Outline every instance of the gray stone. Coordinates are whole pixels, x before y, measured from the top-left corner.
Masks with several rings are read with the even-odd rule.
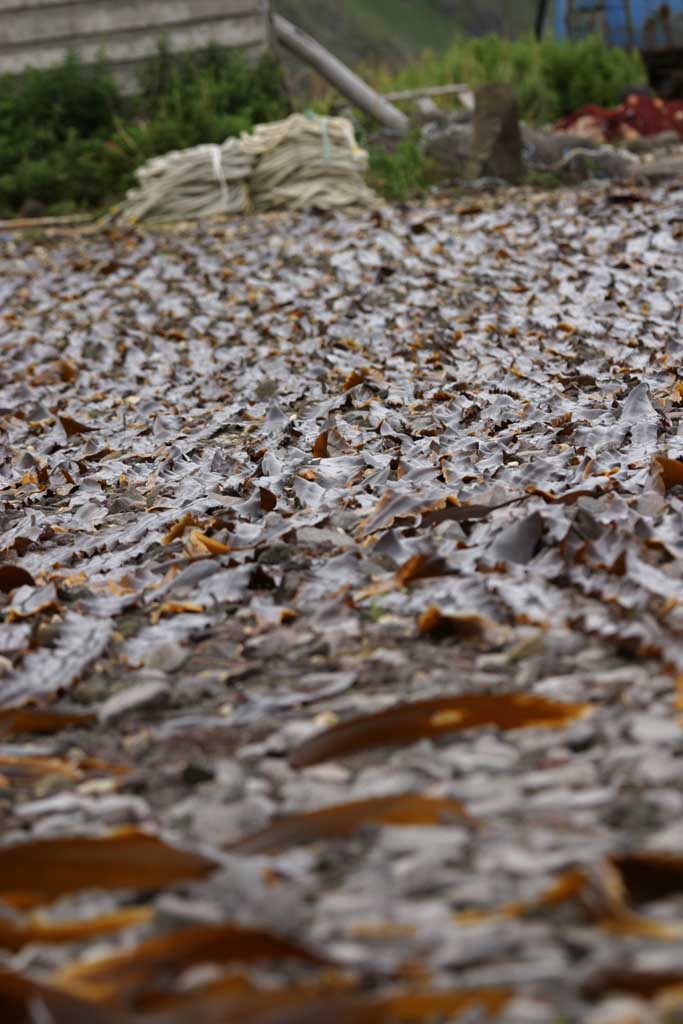
[[[640,163],[638,167],[638,176],[653,184],[675,178],[683,179],[683,156],[675,156],[677,157],[664,158],[655,160],[650,163]]]
[[[503,83],[488,83],[477,90],[472,143],[466,170],[467,176],[471,178],[494,177],[513,183],[521,181],[524,171],[522,153],[522,142],[516,98],[511,87]]]
[[[541,132],[523,125],[524,156],[527,167],[531,170],[544,171],[574,180],[582,180],[597,177],[621,179],[628,178],[640,167],[640,163],[632,154],[621,151],[612,146],[602,145],[590,138],[563,132]]]
[[[119,691],[104,701],[99,710],[99,719],[105,723],[111,723],[129,714],[145,709],[163,708],[168,704],[170,696],[170,686],[164,677],[156,679],[137,683]]]
[[[236,800],[244,794],[245,776],[242,766],[236,761],[221,759],[214,764],[216,782],[220,789],[221,795],[226,802]]]
[[[603,1001],[585,1017],[585,1024],[657,1024],[657,1015],[651,1006],[643,1000],[629,996],[611,996]]]
[[[681,138],[677,131],[672,130],[668,130],[649,136],[644,136],[631,140],[626,143],[626,148],[635,153],[646,153],[680,146]]]
[[[147,668],[158,669],[164,672],[171,672],[182,666],[189,656],[189,651],[174,641],[167,641],[153,647],[143,656],[143,663]]]
[[[429,124],[423,131],[423,142],[425,155],[438,163],[440,167],[445,173],[458,177],[464,174],[471,147],[473,135],[472,125],[449,121],[445,124]]]
[[[193,831],[203,841],[218,846],[229,844],[264,827],[272,817],[275,807],[272,801],[261,795],[253,795],[244,801],[227,805],[217,801],[198,801],[192,820]]]
[[[666,718],[651,714],[639,714],[632,717],[628,732],[636,742],[651,744],[656,747],[666,746],[667,747],[683,745],[683,731],[675,718]]]

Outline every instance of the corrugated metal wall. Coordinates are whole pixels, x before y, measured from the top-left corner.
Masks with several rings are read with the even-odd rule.
[[[612,44],[623,46],[635,46],[647,50],[656,50],[683,46],[683,0],[669,0],[665,3],[660,0],[555,0],[555,32],[560,37],[567,35],[577,38],[592,32],[602,35]]]
[[[164,32],[172,51],[186,51],[206,47],[210,42],[257,51],[268,42],[268,0],[0,0],[0,72],[17,72],[28,66],[43,67],[56,63],[70,50],[77,50],[86,61],[93,61],[102,48],[120,76],[133,80],[135,66],[155,51],[160,35]]]

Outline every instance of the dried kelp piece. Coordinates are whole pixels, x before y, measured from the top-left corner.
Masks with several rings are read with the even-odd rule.
[[[477,1009],[494,1018],[500,1014],[515,993],[509,988],[492,988],[455,991],[446,991],[405,992],[377,1001],[390,1020],[403,1021],[428,1021],[437,1018],[456,1019],[467,1011]]]
[[[51,985],[73,995],[115,1007],[124,1007],[132,997],[142,993],[144,989],[155,990],[179,972],[195,965],[216,965],[295,961],[317,967],[329,965],[329,961],[295,942],[266,931],[228,924],[211,926],[195,926],[151,939],[130,950],[103,959],[69,965],[51,977]]]
[[[28,706],[21,708],[10,708],[0,709],[0,737],[4,734],[45,734],[76,726],[85,726],[97,720],[97,716],[91,713],[72,711],[62,711],[57,709],[33,707]]]
[[[446,521],[451,521],[461,523],[468,523],[486,519],[497,510],[518,504],[527,500],[528,495],[521,495],[493,505],[479,504],[472,503],[468,504],[462,504],[455,498],[450,496],[437,507],[433,507],[421,513],[421,525],[434,526]]]
[[[86,939],[107,934],[152,920],[155,911],[150,907],[122,907],[114,912],[96,917],[75,921],[60,921],[52,922],[36,915],[24,921],[17,922],[0,916],[0,947],[15,951],[30,943],[61,944],[84,941]]]
[[[85,424],[68,415],[60,415],[58,419],[65,433],[68,438],[90,432],[96,428],[91,425]]]
[[[0,753],[0,775],[15,783],[34,780],[51,776],[59,777],[71,781],[79,781],[88,775],[96,773],[121,774],[126,770],[117,765],[109,764],[93,758],[82,757],[77,760],[63,757],[46,755],[28,755],[20,753]]]
[[[683,461],[662,456],[658,456],[653,459],[653,468],[660,478],[663,484],[664,488],[667,492],[676,486],[683,484]]]
[[[0,968],[0,1018],[4,1024],[36,1024],[36,1021],[45,1020],[52,1024],[134,1024],[139,1018],[109,1010],[72,997],[48,986],[22,976],[5,968]]]
[[[451,638],[469,643],[479,643],[501,630],[492,621],[475,613],[460,612],[456,613],[443,613],[438,607],[430,606],[420,616],[418,620],[418,628],[422,634],[426,634],[435,639]]]
[[[171,526],[163,537],[161,543],[164,545],[169,545],[175,540],[181,537],[187,528],[200,526],[198,522],[193,514],[188,512],[183,515],[180,519]]]
[[[155,1024],[244,1024],[284,1024],[288,1021],[297,1024],[303,1021],[340,1021],[355,1020],[355,1017],[339,1017],[338,1013],[352,1014],[368,1008],[367,1000],[354,992],[345,994],[330,988],[326,993],[324,985],[311,985],[259,990],[243,985],[240,990],[230,977],[226,984],[222,979],[205,991],[176,992],[139,1000],[140,1007],[144,1012],[143,1022],[148,1020]],[[158,1005],[166,1010],[161,1014],[149,1015],[149,1010]]]
[[[597,486],[589,489],[578,489],[566,492],[558,495],[553,492],[532,486],[528,488],[528,493],[541,498],[548,504],[555,504],[568,506],[576,504],[581,498],[597,498],[615,489],[615,485],[613,484],[609,487],[602,488]]]
[[[455,571],[449,566],[448,562],[435,552],[420,553],[413,556],[400,566],[395,574],[395,585],[400,586],[406,586],[411,583],[426,579],[435,578],[451,574]]]
[[[363,588],[354,595],[356,600],[362,600],[389,592],[395,589],[405,587],[423,580],[437,578],[453,574],[457,571],[450,567],[447,561],[434,551],[428,553],[418,553],[413,555],[401,564],[393,576],[378,580]]]
[[[230,546],[218,541],[195,528],[190,530],[184,541],[184,548],[187,554],[193,557],[204,557],[212,555],[223,554],[228,553],[232,550]]]
[[[606,933],[619,936],[647,938],[665,942],[683,942],[683,921],[659,920],[641,915],[633,911],[626,903],[628,895],[622,879],[610,858],[598,865],[595,871],[579,868],[571,869],[563,874],[549,887],[532,900],[511,903],[494,910],[468,911],[457,914],[455,919],[459,925],[470,925],[500,919],[521,917],[573,902],[589,920]]]
[[[259,501],[262,512],[271,512],[277,507],[278,499],[276,494],[268,488],[261,486],[259,489]]]
[[[268,827],[229,845],[229,850],[240,853],[269,853],[289,846],[305,844],[333,838],[346,838],[365,825],[374,824],[429,826],[444,824],[450,820],[469,821],[463,807],[456,800],[432,798],[417,794],[405,794],[397,796],[374,798],[336,805],[305,813],[289,815],[272,823]]]
[[[528,499],[529,495],[523,495],[494,505],[474,504],[461,504],[457,498],[451,495],[437,497],[430,501],[423,495],[414,495],[409,492],[387,491],[382,496],[372,513],[361,523],[359,531],[361,536],[366,537],[388,528],[398,520],[412,520],[420,517],[421,525],[434,526],[445,521],[451,521],[463,523],[486,519],[495,511]]]
[[[8,563],[0,564],[0,592],[9,593],[21,587],[26,586],[31,587],[35,586],[35,581],[32,575],[26,570],[20,566]]]
[[[485,1012],[488,1019],[495,1019],[513,996],[513,991],[504,988],[449,990],[400,991],[384,998],[375,998],[354,990],[346,992],[320,985],[294,987],[269,991],[228,992],[227,998],[197,996],[169,998],[164,1002],[167,1007],[177,1007],[176,1011],[163,1013],[163,1024],[191,1024],[180,1012],[183,1006],[193,1010],[201,1024],[303,1024],[395,1024],[401,1023],[430,1024],[437,1020],[455,1021],[468,1011],[477,1010]],[[156,1015],[149,1020],[162,1024],[161,1019]]]
[[[580,869],[570,869],[557,878],[550,886],[533,899],[525,901],[517,901],[492,910],[470,910],[461,912],[455,915],[455,921],[460,925],[470,925],[498,919],[517,918],[536,913],[540,910],[555,907],[579,898],[588,885],[588,878],[585,872]]]
[[[650,902],[676,894],[683,893],[683,855],[671,852],[643,851],[626,854],[615,854],[610,857],[610,862],[618,872],[624,886],[626,897],[630,903]]]
[[[45,698],[72,684],[92,662],[98,658],[109,643],[113,629],[112,622],[89,617],[69,610],[59,626],[57,642],[54,649],[41,648],[26,655],[20,668],[2,681],[0,688],[0,707],[13,709],[27,702]]]
[[[515,523],[504,530],[496,537],[489,551],[489,556],[495,559],[512,562],[524,565],[528,564],[538,552],[543,534],[543,518],[540,513],[534,512],[519,522]]]
[[[161,838],[134,828],[124,828],[103,836],[85,836],[69,838],[38,839],[0,848],[0,898],[13,907],[31,908],[51,901],[65,894],[88,888],[113,889],[159,889],[178,881],[202,877],[215,868],[216,864],[207,857],[169,845]]]
[[[599,969],[589,976],[582,986],[582,994],[592,1000],[597,1000],[609,995],[626,993],[650,1000],[661,992],[674,988],[683,987],[683,971],[654,970],[650,971],[615,967]]]
[[[52,582],[40,587],[35,587],[35,583],[32,579],[29,584],[22,585],[14,591],[11,603],[7,611],[7,617],[10,622],[30,617],[49,610],[55,610],[59,608],[59,601],[56,586]]]
[[[328,441],[328,430],[324,430],[317,437],[313,446],[312,452],[314,459],[324,459],[329,458]]]
[[[476,727],[491,726],[505,730],[524,728],[557,728],[566,726],[592,712],[591,704],[560,703],[538,696],[523,694],[491,695],[469,694],[458,697],[445,696],[397,706],[372,714],[355,717],[307,740],[290,755],[290,763],[295,767],[304,767],[334,758],[377,747],[408,744],[424,738],[433,738]]]

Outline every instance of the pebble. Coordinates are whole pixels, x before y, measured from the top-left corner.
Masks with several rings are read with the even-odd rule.
[[[99,719],[105,723],[112,723],[125,716],[138,711],[165,707],[169,703],[171,690],[167,681],[165,677],[136,683],[117,692],[103,702],[99,708]]]
[[[676,717],[665,718],[651,714],[639,714],[632,717],[628,729],[629,733],[637,743],[651,744],[657,746],[663,746],[670,747],[674,744],[678,749],[683,749],[683,730],[679,724]]]
[[[151,669],[158,669],[164,672],[172,672],[182,666],[188,658],[190,651],[174,641],[166,641],[151,648],[145,654],[142,660],[144,666]]]
[[[624,996],[614,996],[603,1001],[585,1017],[585,1024],[658,1024],[655,1012],[649,1004],[639,998]]]
[[[192,817],[192,828],[197,837],[203,841],[219,847],[233,842],[265,827],[273,816],[275,811],[275,804],[265,796],[254,795],[241,802],[227,805],[216,801],[198,801]]]

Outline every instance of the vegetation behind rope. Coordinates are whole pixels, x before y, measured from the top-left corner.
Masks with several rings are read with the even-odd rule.
[[[290,111],[281,70],[272,56],[264,55],[256,64],[236,52],[215,46],[191,55],[173,55],[163,44],[141,72],[140,91],[135,97],[125,96],[108,69],[104,56],[94,65],[85,65],[72,53],[58,66],[0,78],[0,215],[62,213],[80,209],[98,209],[121,198],[132,183],[134,169],[150,157],[206,142],[219,143],[257,123],[285,117]]]
[[[390,92],[463,82],[474,89],[487,82],[508,82],[514,86],[522,118],[533,125],[551,124],[587,103],[611,106],[618,104],[630,87],[647,83],[646,70],[639,54],[608,46],[600,37],[589,37],[578,42],[560,41],[550,38],[539,41],[530,36],[509,40],[491,34],[476,38],[456,37],[444,51],[426,51],[421,58],[404,65],[369,66],[361,71],[379,92]],[[435,176],[413,136],[390,154],[371,152],[371,182],[392,198],[405,199],[420,192]],[[444,106],[454,101],[443,100]]]
[[[646,70],[640,54],[611,47],[596,35],[573,43],[549,38],[539,41],[529,35],[511,41],[493,33],[477,38],[455,37],[448,48],[440,52],[428,51],[419,59],[404,66],[370,67],[364,70],[372,84],[381,92],[463,82],[475,89],[486,82],[510,82],[515,88],[522,118],[536,124],[552,123],[588,103],[610,106],[619,103],[628,87],[647,83]]]
[[[206,142],[219,142],[260,122],[278,119],[290,112],[281,69],[273,57],[266,54],[255,64],[234,51],[216,47],[191,55],[173,55],[164,44],[141,72],[140,91],[135,97],[124,96],[102,57],[94,66],[86,66],[73,54],[57,67],[0,78],[0,215],[58,213],[102,208],[120,199],[132,182],[135,168],[152,156]],[[364,69],[364,73],[380,92],[463,81],[475,88],[486,81],[510,81],[516,88],[523,118],[536,123],[550,122],[588,102],[610,105],[619,101],[628,86],[646,81],[640,56],[605,46],[597,37],[574,43],[526,38],[510,41],[491,35],[478,38],[457,37],[442,53],[426,52],[420,59],[400,66]],[[392,198],[405,198],[423,189],[433,178],[422,156],[417,136],[411,136],[390,153],[371,146],[371,183]],[[339,101],[331,96],[319,108],[332,109]],[[365,125],[366,136],[371,138],[372,126]]]

